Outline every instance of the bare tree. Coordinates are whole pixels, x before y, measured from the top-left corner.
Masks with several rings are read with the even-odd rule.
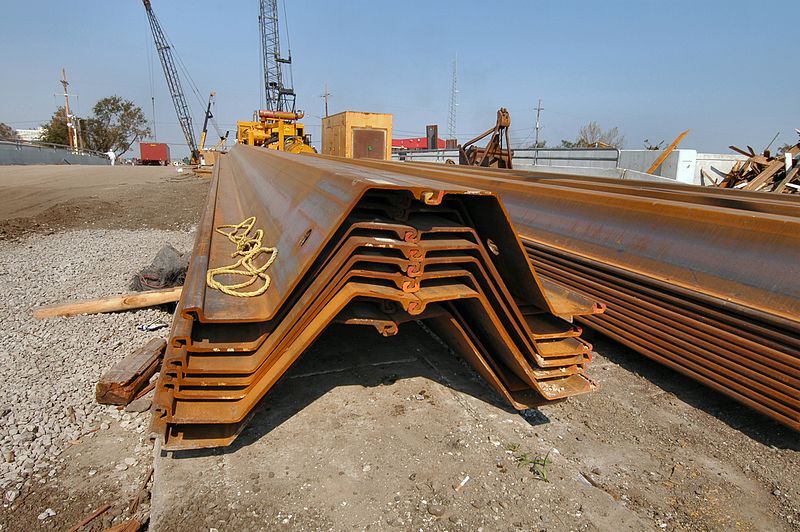
[[[567,140],[562,140],[561,147],[572,148],[603,148],[607,147],[620,148],[624,146],[625,139],[616,126],[608,130],[603,130],[597,122],[593,121],[580,128],[577,138],[573,141]]]

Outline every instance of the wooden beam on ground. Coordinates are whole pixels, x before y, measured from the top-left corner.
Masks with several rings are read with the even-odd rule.
[[[138,532],[142,527],[142,523],[136,519],[132,519],[118,524],[104,530],[103,532]]]
[[[111,504],[107,504],[100,507],[81,521],[68,530],[71,532],[77,532],[81,528],[85,526],[102,514],[109,510],[112,506]]]
[[[775,187],[772,191],[776,193],[781,193],[786,186],[797,176],[800,169],[800,162],[799,164],[793,167]]]
[[[96,385],[96,399],[99,404],[122,405],[127,405],[136,397],[138,392],[148,384],[150,379],[157,370],[166,347],[166,341],[159,338],[154,338],[138,349],[127,356],[104,374]]]
[[[647,174],[652,174],[666,159],[690,131],[691,130],[687,130],[678,135],[678,136],[656,160],[646,171]]]
[[[125,294],[77,302],[68,302],[52,305],[37,307],[33,312],[34,318],[45,318],[59,316],[71,316],[85,314],[105,313],[150,307],[168,303],[177,302],[180,298],[182,287],[170,288]]]

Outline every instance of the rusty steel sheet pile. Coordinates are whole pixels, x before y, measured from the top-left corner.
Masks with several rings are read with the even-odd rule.
[[[580,338],[581,328],[573,323],[573,317],[600,314],[605,306],[558,283],[538,277],[497,193],[467,184],[446,183],[413,173],[355,165],[344,161],[296,155],[237,144],[215,167],[207,204],[201,220],[183,292],[176,313],[154,400],[153,429],[162,438],[164,451],[229,445],[237,437],[261,401],[270,399],[267,393],[331,322],[372,328],[380,337],[396,335],[406,321],[420,320],[462,357],[514,408],[523,409],[591,391],[597,387],[585,372],[593,347]]]
[[[800,216],[800,202],[795,198],[743,191],[712,189],[679,184],[614,180],[556,173],[472,168],[422,163],[389,163],[357,161],[350,164],[388,170],[403,164],[406,172],[434,180],[493,191],[501,196],[539,278],[606,304],[603,315],[576,316],[576,320],[669,367],[680,372],[796,430],[800,430]]]

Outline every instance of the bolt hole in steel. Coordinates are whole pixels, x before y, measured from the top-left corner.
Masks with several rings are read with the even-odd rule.
[[[488,239],[486,243],[487,246],[490,252],[496,256],[498,256],[500,253],[498,246],[490,239]]]
[[[309,228],[304,234],[300,240],[299,245],[302,246],[306,243],[312,232],[312,228]]]

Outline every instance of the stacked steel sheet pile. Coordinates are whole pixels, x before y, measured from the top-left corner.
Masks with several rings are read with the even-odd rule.
[[[442,183],[407,174],[359,167],[341,162],[238,145],[217,164],[157,388],[153,426],[163,436],[163,449],[173,450],[227,445],[237,436],[258,403],[322,331],[333,321],[374,327],[383,335],[395,334],[402,321],[422,320],[471,364],[501,396],[520,409],[590,391],[595,386],[584,373],[592,347],[579,338],[580,328],[567,321],[574,315],[598,313],[603,307],[553,283],[542,283],[537,277],[497,195],[474,187]]]
[[[544,278],[606,303],[607,311],[601,315],[578,317],[580,321],[649,357],[716,389],[796,430],[800,429],[800,210],[800,203],[795,199],[743,191],[709,189],[681,184],[627,181],[553,173],[479,169],[407,162],[408,171],[447,183],[456,183],[483,188],[500,194],[536,270]],[[387,168],[388,163],[369,163],[371,168]]]

